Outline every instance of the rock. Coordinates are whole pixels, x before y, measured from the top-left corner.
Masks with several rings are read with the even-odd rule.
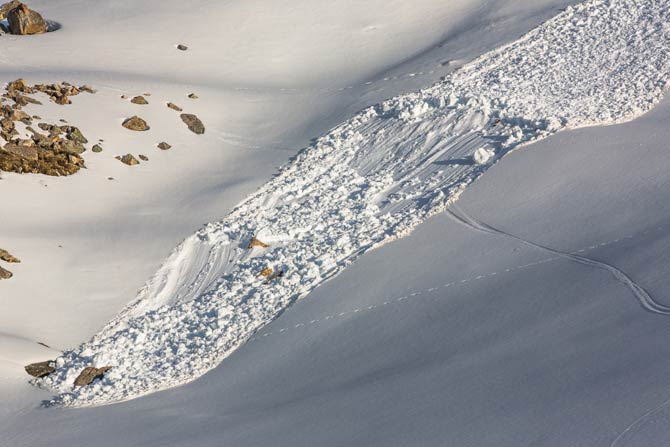
[[[247,247],[249,249],[251,249],[255,247],[267,248],[270,246],[269,245],[261,241],[255,237],[252,237]]]
[[[276,279],[280,278],[283,276],[284,272],[282,270],[278,270],[280,271],[275,272],[269,276],[267,278],[264,284],[269,284]]]
[[[3,20],[7,18],[7,14],[12,10],[19,6],[20,6],[21,2],[18,0],[14,0],[0,5],[0,20]]]
[[[2,149],[7,152],[27,160],[37,161],[39,157],[38,149],[34,145],[27,144],[21,140],[14,140],[17,142],[11,142],[4,145]]]
[[[0,260],[10,263],[20,263],[21,261],[17,258],[11,255],[8,251],[1,249],[0,250]]]
[[[93,153],[99,153],[103,151],[103,149],[99,144],[95,144],[91,149]]]
[[[105,372],[112,368],[109,366],[98,368],[90,366],[84,369],[74,381],[74,386],[86,386],[92,383],[94,380],[103,378]]]
[[[188,47],[186,45],[180,44],[178,46],[177,44],[177,49],[182,50],[180,51],[184,51],[188,50]]]
[[[167,150],[171,148],[172,146],[169,144],[165,142],[162,142],[158,144],[157,147],[162,150]]]
[[[84,146],[80,143],[75,141],[69,140],[62,140],[57,143],[53,146],[58,146],[60,150],[73,154],[80,154],[86,151]]]
[[[123,156],[119,156],[115,157],[117,159],[126,164],[130,166],[132,166],[140,164],[140,163],[134,156],[130,154],[127,154]]]
[[[181,114],[180,116],[183,122],[187,125],[189,129],[196,134],[205,134],[205,129],[204,125],[201,121],[196,115],[190,114]]]
[[[0,279],[10,279],[13,275],[11,272],[1,267],[0,268]]]
[[[167,105],[167,107],[179,112],[183,111],[183,109],[171,102],[168,102]]]
[[[67,134],[67,139],[78,143],[84,144],[88,143],[88,140],[86,139],[78,128],[73,126],[69,126],[65,130]]]
[[[140,154],[139,157],[142,161],[148,161],[149,159],[146,155]]]
[[[145,105],[149,104],[147,100],[142,96],[134,96],[130,101],[131,103],[141,105]]]
[[[45,361],[43,362],[33,363],[28,365],[24,367],[25,371],[31,376],[39,378],[47,376],[55,371],[54,362],[52,361]]]
[[[273,273],[273,269],[271,268],[266,268],[261,271],[260,276],[267,277],[271,276]]]
[[[137,131],[146,131],[150,129],[150,128],[146,121],[141,118],[137,116],[132,117],[127,119],[121,124],[126,128],[130,130]]]
[[[190,93],[188,96],[188,98],[193,99],[198,99],[199,97],[194,93]]]
[[[9,29],[4,23],[0,22],[0,35],[4,34],[9,32]]]
[[[19,2],[19,5],[7,13],[7,19],[9,23],[10,33],[17,35],[29,35],[45,33],[48,31],[48,27],[47,23],[40,14],[35,11],[30,10],[25,4]]]
[[[92,88],[92,87],[88,85],[84,85],[79,87],[79,90],[85,92],[93,94],[95,94],[97,91]]]

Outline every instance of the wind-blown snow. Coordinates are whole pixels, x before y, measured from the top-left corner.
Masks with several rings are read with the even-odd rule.
[[[39,383],[60,393],[52,403],[75,406],[107,403],[135,397],[188,382],[207,372],[295,301],[331,277],[364,252],[403,235],[456,200],[465,187],[510,150],[568,128],[627,121],[651,109],[662,98],[670,73],[670,5],[660,0],[593,0],[569,9],[512,44],[478,58],[438,84],[421,92],[398,97],[365,110],[318,140],[223,220],[210,224],[182,243],[131,304],[95,337],[57,360],[57,372]],[[72,382],[82,369],[88,365],[113,366],[104,379],[87,387],[73,388]],[[474,164],[473,155],[480,147],[495,154],[487,164]],[[267,266],[285,274],[269,284],[258,274]],[[252,235],[271,245],[268,249],[245,249]]]

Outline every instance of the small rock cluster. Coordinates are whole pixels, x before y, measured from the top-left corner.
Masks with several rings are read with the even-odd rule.
[[[0,260],[9,263],[20,263],[21,261],[16,257],[12,255],[6,250],[0,249]],[[9,271],[0,266],[0,279],[9,279],[14,275]]]
[[[46,33],[49,29],[48,24],[39,13],[28,8],[29,7],[18,0],[14,0],[0,6],[0,20],[6,19],[9,25],[8,29],[2,30],[11,34],[20,35],[29,35]]]
[[[83,369],[74,382],[74,386],[86,386],[98,379],[102,379],[105,373],[112,368],[108,366],[98,368],[90,366]],[[54,361],[43,361],[26,365],[24,368],[27,374],[37,378],[42,378],[47,376],[56,370]]]
[[[19,79],[8,84],[3,95],[0,99],[0,170],[21,173],[38,173],[54,176],[71,175],[84,166],[84,159],[79,155],[86,150],[84,146],[88,141],[77,127],[69,125],[61,125],[42,123],[36,124],[41,132],[32,127],[34,121],[40,117],[32,117],[20,109],[29,104],[41,104],[39,101],[29,96],[38,92],[43,92],[54,102],[61,105],[70,104],[69,98],[82,92],[95,93],[89,86],[75,87],[68,83],[28,85],[25,80]],[[26,138],[20,137],[16,125],[17,121],[23,124],[30,135]]]

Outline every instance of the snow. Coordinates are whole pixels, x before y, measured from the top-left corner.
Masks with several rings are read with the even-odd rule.
[[[652,0],[611,2],[592,0],[568,9],[517,41],[482,56],[426,90],[397,97],[366,109],[326,134],[300,154],[273,179],[240,204],[223,220],[209,224],[181,244],[127,307],[88,342],[56,359],[57,372],[37,382],[60,393],[51,404],[80,406],[125,400],[192,381],[217,365],[286,308],[335,275],[363,253],[406,234],[429,217],[446,209],[485,169],[483,165],[458,163],[484,144],[492,147],[499,156],[565,129],[630,120],[649,110],[661,99],[670,74],[670,54],[668,50],[670,7]],[[667,314],[667,308],[654,302],[639,286],[614,267],[595,263],[629,285],[646,310]],[[113,367],[104,379],[86,387],[73,387],[74,378],[88,365]],[[246,249],[247,242],[256,234],[272,235],[275,242],[267,249]],[[268,282],[258,276],[267,266],[284,274],[280,279]],[[605,57],[614,49],[617,58]],[[583,263],[595,262],[581,257]]]
[[[316,437],[326,445],[410,445],[448,442],[455,445],[584,445],[663,444],[668,392],[662,371],[667,370],[664,287],[666,274],[664,140],[667,106],[631,124],[604,129],[564,130],[627,121],[651,109],[661,99],[667,78],[667,6],[655,1],[592,1],[566,11],[537,30],[470,63],[435,86],[410,95],[396,95],[426,86],[471,58],[521,34],[570,2],[422,2],[398,15],[381,3],[324,2],[335,9],[325,24],[314,3],[294,1],[261,6],[258,2],[226,2],[208,17],[201,38],[176,23],[194,13],[173,2],[135,4],[132,15],[124,2],[87,8],[85,21],[64,13],[75,4],[54,2],[38,5],[65,26],[46,40],[9,39],[0,56],[7,59],[6,81],[21,75],[33,81],[71,80],[94,84],[101,92],[63,108],[49,105],[33,113],[68,120],[107,142],[105,153],[86,159],[90,169],[66,180],[3,174],[0,187],[22,200],[10,200],[3,215],[4,245],[24,259],[12,280],[0,284],[6,305],[0,318],[1,445],[160,444],[310,445]],[[78,406],[116,402],[186,383],[211,370],[200,381],[130,402],[83,410],[33,409],[52,394],[26,386],[21,365],[57,355],[34,341],[65,348],[91,336],[124,305],[172,246],[205,221],[213,221],[178,247],[131,304],[90,341],[65,353],[58,373],[48,385],[63,393],[50,403]],[[154,132],[141,142],[119,131],[115,123],[135,109],[117,96],[152,92],[146,114]],[[201,139],[175,126],[166,101],[177,102],[202,116],[209,131]],[[145,151],[163,138],[178,145],[131,171],[112,159],[118,152]],[[114,366],[106,378],[89,389],[71,390],[72,377],[87,363]],[[257,192],[250,194],[302,145],[362,108],[392,96],[325,134]],[[152,17],[162,25],[145,28],[143,49],[123,33]],[[354,58],[335,44],[361,31],[377,36],[351,48]],[[477,148],[495,148],[495,169],[471,163]],[[438,213],[462,193],[461,212],[469,226]],[[267,285],[256,275],[265,265],[286,272],[280,280]],[[82,53],[109,56],[80,59],[63,57],[73,39],[80,40]],[[253,234],[272,245],[269,250],[243,248]],[[302,23],[295,35],[280,32],[293,26],[297,10]],[[91,33],[123,36],[118,39],[81,39]],[[226,17],[228,28],[208,25],[216,16]],[[25,49],[36,42],[45,46],[35,55]],[[184,97],[193,90],[202,98],[194,103]],[[189,45],[188,53],[173,50],[181,42]],[[407,31],[393,41],[398,25]]]

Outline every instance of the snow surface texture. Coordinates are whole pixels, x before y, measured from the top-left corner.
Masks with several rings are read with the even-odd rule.
[[[222,221],[210,224],[181,244],[130,305],[91,340],[57,359],[57,372],[39,383],[61,393],[50,403],[74,406],[109,403],[136,397],[191,381],[208,371],[296,300],[304,296],[364,252],[407,233],[430,216],[446,209],[473,180],[509,151],[568,128],[627,121],[651,109],[662,97],[670,72],[670,6],[659,0],[595,0],[570,8],[513,44],[484,55],[429,89],[390,100],[366,110],[321,138]],[[90,365],[113,367],[103,379],[87,387],[73,388],[72,382],[82,369]],[[483,165],[474,163],[473,153],[482,147],[495,155]],[[268,284],[258,274],[267,266],[284,275]],[[245,249],[252,235],[271,245],[267,248]]]

